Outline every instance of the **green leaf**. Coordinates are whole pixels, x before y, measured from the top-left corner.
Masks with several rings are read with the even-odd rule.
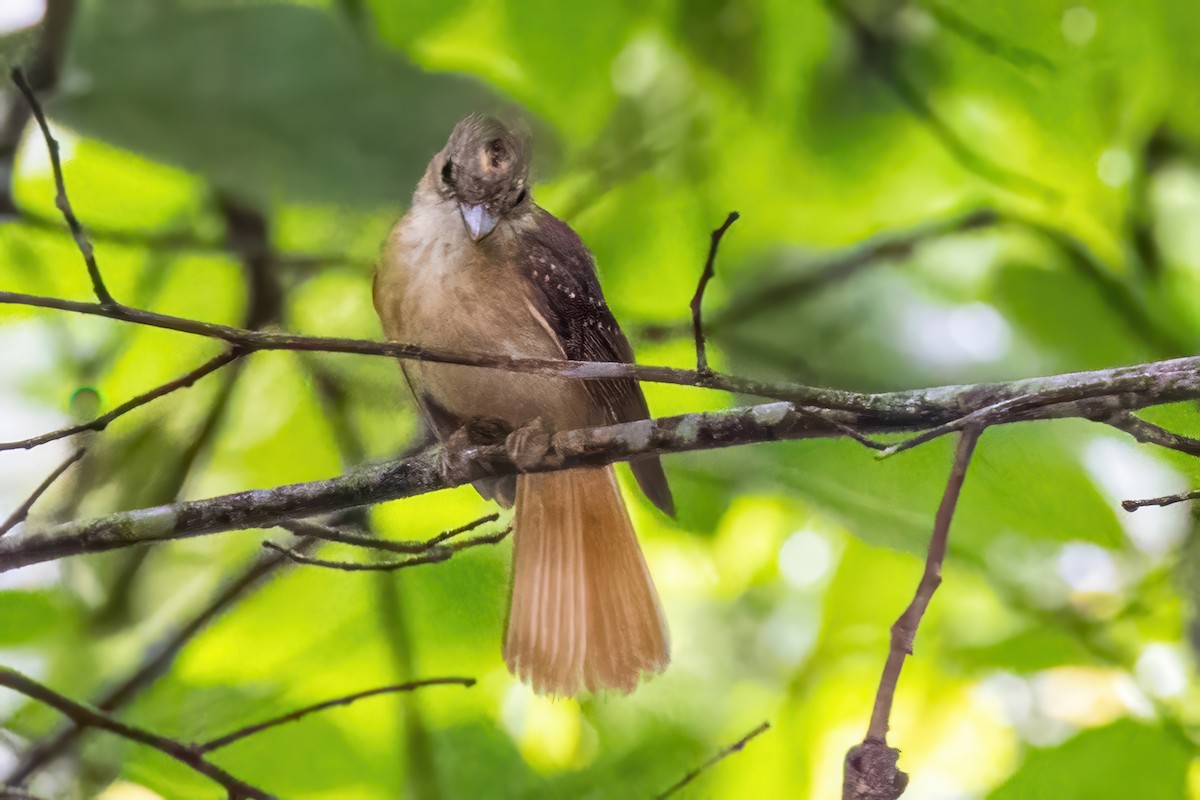
[[[43,640],[52,635],[66,633],[64,625],[70,618],[69,607],[61,593],[53,590],[40,590],[28,591],[10,590],[0,592],[0,646],[24,645]]]
[[[124,0],[119,3],[89,4],[73,47],[70,78],[49,110],[84,133],[200,173],[228,191],[264,204],[277,197],[360,206],[406,202],[430,155],[440,147],[456,119],[468,112],[493,109],[497,96],[467,78],[423,72],[397,56],[366,46],[340,17],[327,10],[279,3],[220,8]]]
[[[965,666],[983,672],[1006,670],[1018,673],[1030,673],[1068,664],[1090,664],[1096,659],[1079,640],[1068,632],[1056,627],[1038,626],[1030,628],[986,646],[965,648],[954,647],[952,642],[947,642],[952,652],[952,656]]]
[[[1184,745],[1162,727],[1150,727],[1127,719],[1103,728],[1083,732],[1056,748],[1028,751],[1023,763],[1010,779],[989,795],[990,800],[1122,800],[1130,797],[1167,799],[1184,797],[1193,748]]]

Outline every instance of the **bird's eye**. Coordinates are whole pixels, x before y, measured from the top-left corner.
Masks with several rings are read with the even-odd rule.
[[[522,201],[523,202],[526,196],[526,190],[522,189],[516,199],[515,205],[519,205]]]
[[[443,182],[447,185],[453,185],[453,177],[452,173],[453,167],[452,159],[447,159],[441,171],[441,175]]]

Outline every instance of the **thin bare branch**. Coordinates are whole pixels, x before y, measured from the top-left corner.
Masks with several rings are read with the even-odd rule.
[[[318,558],[301,554],[285,546],[269,541],[262,541],[262,547],[279,553],[298,564],[352,572],[367,572],[390,571],[445,561],[452,557],[452,552],[445,548],[434,548],[421,555],[415,555],[407,559],[391,561],[361,562],[338,561]]]
[[[442,544],[432,544],[421,554],[405,559],[388,561],[354,562],[329,560],[310,557],[296,551],[269,541],[263,541],[262,547],[278,552],[296,563],[349,572],[391,572],[396,570],[449,560],[456,552],[483,545],[499,543],[511,533],[511,527],[507,527],[495,533],[477,536],[448,545]]]
[[[26,519],[32,507],[37,501],[70,467],[84,456],[87,451],[86,447],[78,449],[51,472],[0,526],[0,536],[3,536],[18,524]]]
[[[53,708],[69,718],[81,727],[105,730],[122,738],[154,748],[222,786],[230,795],[251,800],[274,800],[272,795],[239,779],[203,758],[202,754],[185,744],[118,720],[100,710],[72,700],[10,668],[0,667],[0,685]]]
[[[1200,490],[1190,490],[1190,491],[1169,495],[1145,499],[1122,501],[1122,508],[1128,512],[1133,512],[1140,508],[1152,506],[1166,506],[1182,502],[1200,499]]]
[[[846,754],[843,796],[851,800],[896,799],[907,785],[907,776],[896,768],[897,751],[887,746],[887,735],[892,704],[905,658],[913,654],[913,645],[918,628],[933,595],[942,582],[942,568],[947,550],[949,530],[973,452],[983,429],[972,425],[962,432],[943,496],[937,511],[923,574],[911,603],[892,626],[890,650],[881,677],[869,725],[863,742]]]
[[[105,285],[96,260],[93,247],[82,225],[75,214],[68,198],[62,169],[58,143],[51,134],[48,123],[36,95],[26,79],[20,67],[12,69],[11,77],[24,97],[40,128],[49,152],[57,191],[56,204],[63,216],[79,250],[84,259],[95,295],[102,306],[113,306],[117,304]]]
[[[510,535],[512,531],[512,526],[508,526],[490,534],[483,534],[466,539],[454,542],[447,546],[452,552],[456,553],[468,549],[484,545],[498,544]]]
[[[765,721],[737,741],[725,747],[711,758],[685,775],[682,779],[662,793],[656,796],[655,800],[664,800],[680,791],[703,773],[734,753],[740,752],[752,739],[764,733],[770,729],[770,723]]]
[[[206,754],[279,725],[299,720],[308,715],[339,706],[349,705],[359,700],[381,695],[408,692],[425,687],[439,685],[458,685],[471,688],[476,682],[474,678],[458,677],[443,677],[422,680],[371,689],[350,694],[307,706],[265,721],[244,727],[198,745],[194,748],[201,754]]]
[[[118,418],[154,400],[184,388],[192,386],[195,382],[246,355],[246,351],[234,347],[214,357],[200,366],[172,380],[133,398],[90,421],[43,434],[23,440],[0,443],[0,451],[32,448],[53,441],[65,438],[87,431],[101,431]]]
[[[1106,393],[1098,387],[1092,392],[1082,394],[1066,387],[1047,392],[1038,397],[1009,397],[929,429],[882,450],[877,454],[880,459],[892,456],[951,433],[973,427],[985,427],[1005,419],[1013,420],[1023,417],[1024,412],[1055,405],[1058,401],[1055,396],[1061,397],[1063,402],[1077,403],[1090,397],[1103,397]],[[1118,412],[1106,412],[1111,415]]]
[[[739,218],[738,212],[731,211],[724,222],[711,233],[710,246],[703,271],[690,304],[697,361],[697,371],[703,374],[709,372],[705,339],[702,322],[702,306],[704,294],[708,284],[715,274],[715,261],[721,240],[725,233]]]
[[[1200,439],[1193,438],[1176,434],[1125,411],[1119,411],[1110,415],[1102,421],[1133,436],[1138,442],[1155,445],[1200,457]]]
[[[298,536],[309,536],[327,541],[388,552],[406,554],[414,554],[423,553],[453,537],[475,529],[484,524],[499,519],[499,513],[492,513],[453,529],[442,532],[425,541],[398,541],[383,539],[373,536],[347,533],[332,527],[308,520],[297,519],[282,522],[279,526]]]
[[[712,336],[760,315],[803,300],[829,286],[853,276],[869,267],[909,257],[917,247],[928,241],[1000,225],[1033,233],[1050,244],[1078,274],[1094,286],[1102,301],[1120,317],[1130,335],[1146,344],[1160,359],[1190,354],[1192,348],[1182,339],[1165,328],[1141,295],[1113,269],[1104,264],[1087,246],[1071,235],[1030,217],[1009,211],[1001,213],[986,208],[920,225],[908,230],[881,235],[851,249],[815,259],[803,272],[795,270],[780,278],[762,281],[730,299],[728,304],[711,315],[705,326],[707,335]],[[686,327],[673,325],[642,326],[640,334],[657,339],[686,333]]]
[[[881,453],[888,449],[888,445],[876,441],[864,435],[851,426],[839,420],[833,415],[827,412],[820,412],[800,406],[792,406],[796,413],[812,418],[830,426],[836,432],[868,448]]]
[[[961,434],[954,461],[941,502],[937,511],[923,575],[912,602],[892,627],[892,649],[880,688],[866,738],[885,742],[893,695],[904,658],[913,653],[913,644],[918,627],[932,597],[942,580],[942,567],[947,549],[949,531],[970,460],[981,432],[979,428],[969,428]]]
[[[41,26],[41,35],[28,65],[29,85],[37,92],[44,94],[55,89],[78,6],[77,0],[53,0],[47,3]],[[13,194],[13,179],[16,155],[31,116],[30,107],[26,103],[8,102],[5,118],[0,124],[0,215],[19,214]]]

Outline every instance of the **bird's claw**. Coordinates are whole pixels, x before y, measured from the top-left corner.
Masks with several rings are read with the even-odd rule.
[[[543,463],[550,448],[552,431],[547,427],[542,418],[538,417],[531,422],[513,432],[506,438],[505,447],[509,456],[520,471],[527,473]]]

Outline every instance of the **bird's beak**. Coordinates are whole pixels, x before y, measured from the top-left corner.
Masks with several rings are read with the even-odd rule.
[[[465,224],[473,241],[479,241],[491,233],[499,222],[499,217],[483,204],[473,205],[459,202],[460,210]]]

